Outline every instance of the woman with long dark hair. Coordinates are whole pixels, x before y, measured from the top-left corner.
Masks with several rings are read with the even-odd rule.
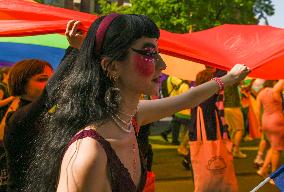
[[[136,138],[140,126],[153,122],[181,110],[195,106],[208,98],[225,86],[230,85],[244,78],[249,71],[244,65],[237,64],[226,76],[210,81],[187,92],[178,96],[161,99],[139,101],[140,94],[152,95],[157,93],[159,89],[159,80],[162,70],[166,68],[165,64],[159,54],[157,42],[160,34],[158,28],[148,17],[141,15],[130,15],[110,14],[95,21],[91,26],[81,48],[76,61],[69,74],[63,75],[62,81],[52,86],[52,90],[58,90],[51,99],[55,101],[57,107],[54,113],[45,113],[43,120],[44,129],[37,139],[38,145],[32,164],[31,162],[26,191],[61,191],[142,191],[144,187],[146,178],[146,171],[143,158],[139,150]]]
[[[10,106],[4,121],[5,126],[4,144],[7,157],[8,169],[8,187],[7,191],[24,191],[26,184],[26,177],[29,170],[30,162],[35,151],[36,139],[44,127],[41,124],[41,115],[47,112],[51,112],[54,108],[54,101],[52,97],[58,91],[51,85],[55,85],[65,77],[61,74],[68,74],[70,68],[72,68],[73,61],[76,57],[78,52],[77,48],[81,46],[83,35],[78,33],[77,29],[80,24],[78,21],[70,21],[67,26],[66,34],[68,41],[69,39],[70,46],[66,51],[65,55],[57,69],[57,73],[50,78],[53,71],[52,67],[48,62],[36,59],[28,59],[20,61],[13,65],[8,82],[11,94],[17,96],[17,99]],[[74,29],[77,33],[73,33]]]

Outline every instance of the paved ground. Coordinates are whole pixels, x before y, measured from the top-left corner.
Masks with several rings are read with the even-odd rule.
[[[167,125],[169,121],[165,121],[157,124],[151,128],[152,132],[150,137],[150,141],[153,145],[154,155],[153,170],[156,175],[156,192],[189,192],[194,191],[194,187],[192,179],[191,172],[184,169],[181,163],[182,157],[178,155],[176,150],[178,146],[173,146],[166,142],[161,138],[159,134]],[[242,149],[249,157],[245,159],[235,159],[234,163],[237,176],[240,192],[246,192],[252,190],[256,185],[262,181],[262,178],[256,174],[256,169],[254,168],[253,161],[257,152],[257,148],[258,140],[254,140],[256,141],[244,142],[242,145]],[[260,192],[278,192],[279,190],[274,186],[270,184],[266,184],[265,186],[261,188]],[[282,154],[282,159],[284,159],[283,156]]]

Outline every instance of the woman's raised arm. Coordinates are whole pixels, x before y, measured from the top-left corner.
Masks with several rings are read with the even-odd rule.
[[[217,81],[213,80],[210,81],[191,89],[188,91],[180,95],[166,98],[148,101],[149,100],[144,100],[139,102],[138,109],[137,120],[139,125],[142,125],[150,123],[171,115],[176,112],[180,111],[184,109],[195,107],[219,91],[220,87]],[[243,79],[249,73],[249,69],[244,65],[240,64],[236,64],[230,71],[227,75],[221,77],[221,80],[224,84],[224,86],[229,86]]]
[[[278,101],[281,101],[282,100],[281,95],[282,90],[283,92],[284,86],[284,80],[280,80],[274,85],[273,90],[273,98]]]

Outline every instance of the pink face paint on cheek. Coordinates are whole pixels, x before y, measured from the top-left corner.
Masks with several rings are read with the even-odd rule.
[[[144,57],[140,55],[135,55],[134,58],[135,65],[135,69],[140,75],[145,76],[147,77],[152,75],[154,72],[155,67],[153,59],[151,58]]]

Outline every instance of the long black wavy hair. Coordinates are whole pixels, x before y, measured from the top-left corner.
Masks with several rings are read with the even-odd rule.
[[[48,113],[42,115],[42,131],[36,140],[37,148],[35,152],[35,156],[30,166],[30,169],[26,181],[27,185],[24,191],[49,192],[56,191],[57,184],[59,177],[61,164],[67,145],[75,134],[85,127],[94,123],[100,122],[109,118],[109,112],[116,113],[119,103],[116,103],[116,107],[109,108],[104,99],[106,92],[113,84],[104,71],[101,66],[101,59],[105,56],[112,58],[112,60],[123,60],[127,58],[128,54],[128,50],[135,41],[141,37],[158,38],[160,34],[158,28],[148,17],[141,15],[120,15],[112,21],[107,30],[103,43],[100,55],[95,52],[96,38],[96,32],[100,23],[104,17],[97,19],[91,26],[84,41],[74,65],[70,68],[68,73],[64,73],[59,75],[62,80],[52,85],[49,84],[49,93],[52,97],[49,102],[55,102],[57,107],[56,111],[52,114]]]

